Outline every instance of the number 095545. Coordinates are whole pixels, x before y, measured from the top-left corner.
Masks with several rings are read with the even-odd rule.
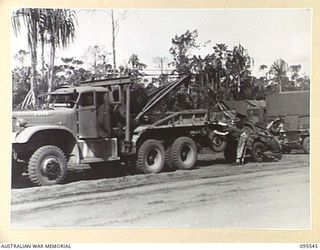
[[[317,249],[318,248],[318,244],[300,244],[300,248],[305,249]]]

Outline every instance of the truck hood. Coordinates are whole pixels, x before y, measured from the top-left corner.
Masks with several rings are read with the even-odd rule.
[[[76,117],[76,111],[73,109],[62,108],[64,109],[46,110],[37,110],[17,111],[13,111],[13,115],[12,113],[13,118],[21,118],[27,121],[26,127],[37,125],[57,125],[70,127],[70,123],[71,124],[75,122],[73,121]]]

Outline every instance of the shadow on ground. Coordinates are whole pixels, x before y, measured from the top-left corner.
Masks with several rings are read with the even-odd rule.
[[[135,175],[138,173],[135,173],[133,167],[129,167],[125,165],[119,163],[107,166],[101,166],[100,168],[92,169],[87,165],[78,166],[69,170],[68,176],[65,183],[71,183],[86,180],[95,180],[107,178],[114,178],[131,175]],[[219,164],[231,164],[220,155],[208,154],[201,154],[198,158],[196,167],[195,169],[203,168]],[[12,189],[17,189],[35,187],[36,185],[31,182],[28,177],[27,174],[23,174],[19,180],[12,184]],[[167,168],[162,172],[175,172]],[[302,154],[298,151],[293,154]],[[247,159],[246,163],[250,162],[250,159]]]

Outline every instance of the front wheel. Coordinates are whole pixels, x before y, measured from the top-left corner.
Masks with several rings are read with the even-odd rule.
[[[251,155],[254,161],[257,162],[262,162],[263,160],[263,156],[264,148],[265,148],[263,143],[258,141],[259,142],[255,142],[252,147]]]
[[[147,174],[148,173],[158,173],[162,171],[164,167],[165,159],[165,151],[164,147],[159,140],[149,139],[144,142],[140,147],[138,151],[137,158],[136,167],[138,172],[141,173]]]
[[[29,161],[28,170],[30,180],[34,183],[38,185],[51,185],[58,184],[63,182],[66,176],[67,170],[67,160],[65,155],[63,151],[58,147],[51,145],[47,145],[41,147],[34,152]]]
[[[177,139],[176,139],[172,145],[170,156],[170,162],[173,167],[173,168],[187,170],[192,169],[195,165],[197,158],[197,147],[195,143],[191,138],[187,137],[181,137]]]

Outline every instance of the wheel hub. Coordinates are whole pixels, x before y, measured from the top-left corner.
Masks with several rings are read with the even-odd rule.
[[[58,177],[61,170],[61,167],[59,161],[55,157],[51,157],[44,160],[42,166],[42,172],[50,179],[54,179]]]
[[[193,152],[191,148],[189,146],[185,145],[182,149],[181,152],[180,157],[181,155],[181,160],[184,162],[188,162],[192,160],[193,156]]]
[[[212,141],[212,143],[216,146],[220,146],[222,143],[222,141],[219,137],[215,136]]]
[[[151,149],[147,154],[146,158],[146,162],[149,168],[152,169],[157,169],[159,166],[161,160],[160,157],[161,159],[160,152],[156,149]]]
[[[155,155],[154,157],[154,155],[149,155],[148,158],[148,164],[150,165],[154,164]]]

